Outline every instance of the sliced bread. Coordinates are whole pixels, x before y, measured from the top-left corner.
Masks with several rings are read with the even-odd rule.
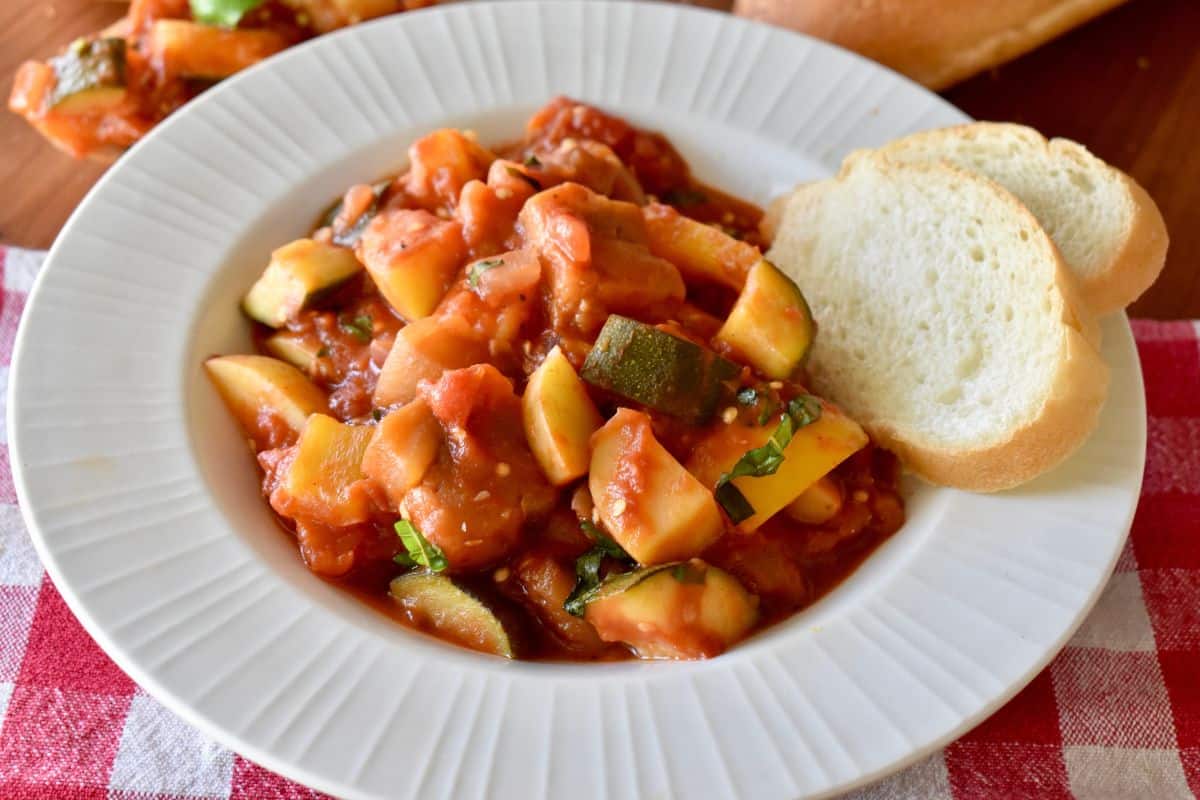
[[[1084,146],[1065,139],[1047,140],[1035,130],[1016,124],[980,122],[910,135],[875,151],[893,160],[915,163],[943,161],[992,179],[1013,193],[1028,207],[1054,241],[1075,276],[1085,301],[1097,316],[1121,309],[1134,301],[1154,282],[1163,267],[1169,240],[1164,221],[1152,198],[1133,179],[1092,155]]]
[[[799,187],[783,208],[775,241],[767,257],[790,274],[804,292],[820,326],[808,367],[815,387],[840,404],[914,471],[932,482],[978,491],[1000,490],[1025,482],[1061,462],[1093,431],[1107,391],[1108,371],[1097,350],[1095,322],[1082,313],[1061,256],[1035,218],[1013,195],[989,180],[944,164],[903,164],[865,155],[844,166],[838,178]]]

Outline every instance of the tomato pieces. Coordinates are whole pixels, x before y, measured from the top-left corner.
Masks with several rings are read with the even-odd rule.
[[[417,485],[404,496],[403,507],[409,518],[425,537],[442,549],[453,572],[468,572],[488,566],[512,552],[522,540],[525,521],[546,515],[557,495],[545,480],[525,442],[519,401],[510,382],[491,365],[478,365],[445,373],[438,382],[424,384],[418,391],[442,426],[447,444]]]

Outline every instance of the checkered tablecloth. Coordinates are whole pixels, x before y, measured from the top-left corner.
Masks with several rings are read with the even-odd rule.
[[[1136,322],[1134,327],[1145,373],[1149,420],[1149,445],[1144,488],[1131,539],[1096,609],[1053,663],[1001,711],[943,751],[901,773],[854,794],[859,798],[1188,798],[1200,794],[1200,332],[1193,322]],[[285,780],[222,748],[168,712],[115,666],[79,626],[40,566],[17,508],[6,448],[0,448],[0,731],[0,800],[156,800],[309,798],[322,796]],[[13,338],[28,289],[41,262],[41,254],[0,248],[0,382],[6,385]]]

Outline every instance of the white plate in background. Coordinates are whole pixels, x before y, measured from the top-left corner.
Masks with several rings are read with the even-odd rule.
[[[291,50],[219,86],[179,112],[117,163],[86,199],[59,238],[28,302],[12,366],[9,430],[19,500],[45,565],[74,613],[115,661],[161,702],[221,742],[280,773],[339,796],[436,798],[791,797],[832,793],[872,780],[942,746],[996,709],[1047,664],[1095,601],[1124,542],[1138,495],[1144,457],[1145,417],[1138,360],[1124,317],[1106,320],[1104,353],[1114,376],[1098,433],[1069,463],[1019,490],[986,497],[921,486],[914,492],[905,527],[823,601],[711,662],[582,665],[502,662],[413,634],[308,573],[262,500],[254,461],[200,368],[205,355],[248,350],[249,330],[236,305],[276,245],[306,233],[318,212],[348,185],[403,168],[408,142],[441,125],[473,127],[485,142],[514,138],[529,113],[562,92],[667,134],[706,182],[762,203],[802,179],[829,174],[848,150],[967,118],[942,100],[879,66],[820,42],[731,17],[678,6],[600,2],[457,4],[362,25]]]

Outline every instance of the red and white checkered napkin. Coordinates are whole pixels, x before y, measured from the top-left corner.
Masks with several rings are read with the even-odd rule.
[[[1145,375],[1149,417],[1149,446],[1144,489],[1129,545],[1096,609],[1053,663],[1002,710],[942,752],[854,795],[861,798],[1185,798],[1200,795],[1200,329],[1192,322],[1137,322],[1134,326]],[[9,800],[142,800],[310,798],[322,796],[277,776],[220,747],[164,709],[115,666],[79,626],[44,573],[17,510],[6,448],[0,448],[0,747],[0,799]],[[13,336],[42,254],[0,248],[0,383],[6,386]]]

